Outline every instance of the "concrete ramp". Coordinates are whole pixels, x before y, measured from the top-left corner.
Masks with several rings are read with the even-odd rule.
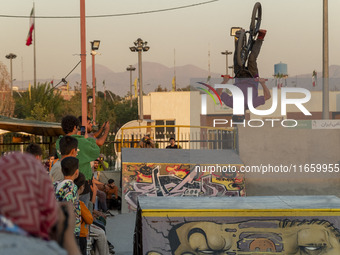
[[[334,196],[275,196],[273,197],[200,197],[196,198],[186,197],[139,197],[139,202],[135,232],[134,254],[159,255],[172,254],[176,255],[191,254],[227,254],[231,255],[268,254],[283,254],[287,255],[304,254],[340,254],[340,199]]]

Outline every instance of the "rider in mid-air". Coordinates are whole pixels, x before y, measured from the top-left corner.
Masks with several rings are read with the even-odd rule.
[[[240,66],[237,61],[236,56],[239,35],[240,31],[236,31],[235,42],[234,61],[235,83],[234,85],[241,89],[244,95],[245,110],[249,109],[248,104],[248,87],[253,87],[253,93],[252,95],[253,99],[253,104],[254,108],[264,104],[266,100],[270,99],[271,95],[269,90],[265,84],[265,79],[259,78],[259,74],[257,64],[257,58],[260,52],[263,41],[267,31],[265,30],[259,30],[257,37],[253,45],[248,61],[248,65],[245,67]],[[217,90],[220,95],[222,101],[229,107],[233,108],[233,96],[225,92],[222,92],[222,89]],[[260,83],[263,89],[264,95],[262,96],[258,96],[258,82]],[[223,76],[223,80],[222,84],[226,84],[230,77],[227,75]]]

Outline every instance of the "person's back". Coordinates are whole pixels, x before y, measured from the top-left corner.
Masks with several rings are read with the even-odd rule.
[[[76,236],[79,236],[80,230],[80,206],[78,194],[78,187],[74,184],[74,180],[78,177],[79,173],[79,160],[74,157],[65,157],[61,162],[61,166],[64,177],[63,181],[54,183],[55,193],[57,201],[61,202],[62,201],[69,201],[73,203],[76,216],[75,233]]]

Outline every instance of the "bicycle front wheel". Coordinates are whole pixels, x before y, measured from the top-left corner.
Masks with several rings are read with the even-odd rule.
[[[262,15],[262,8],[261,3],[257,2],[254,6],[253,9],[250,26],[250,35],[254,40],[260,28]]]
[[[241,30],[240,33],[240,35],[238,39],[237,46],[236,56],[237,60],[239,66],[244,67],[248,56],[248,49],[246,43],[247,45],[246,38],[246,34],[244,30]]]

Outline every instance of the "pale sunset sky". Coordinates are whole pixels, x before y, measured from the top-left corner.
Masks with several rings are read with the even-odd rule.
[[[87,18],[86,26],[87,56],[87,66],[91,66],[90,47],[90,40],[101,40],[100,55],[96,56],[96,63],[103,65],[116,72],[123,72],[128,65],[137,63],[137,54],[130,52],[129,48],[138,37],[148,42],[150,50],[143,54],[143,61],[159,63],[169,67],[174,66],[174,48],[176,52],[176,66],[192,64],[208,71],[208,54],[210,50],[210,60],[211,72],[225,74],[225,56],[220,53],[225,50],[234,51],[233,38],[229,35],[231,26],[249,27],[252,9],[256,0],[221,0],[193,7],[157,13],[100,18]],[[323,0],[262,0],[262,22],[261,27],[268,30],[258,62],[261,77],[272,77],[274,70],[274,64],[281,62],[288,64],[288,75],[311,73],[313,70],[322,71],[322,24]],[[60,80],[80,61],[80,18],[36,18],[37,79],[51,79]],[[1,48],[0,61],[9,67],[9,61],[4,57],[9,53],[14,53],[18,56],[13,62],[13,78],[17,80],[33,80],[33,45],[27,47],[25,43],[29,27],[29,18],[4,17],[4,15],[15,16],[29,16],[34,1],[20,0],[0,0],[1,6],[0,17],[2,30],[0,34]],[[122,14],[170,8],[209,2],[208,0],[86,0],[86,15]],[[39,16],[52,17],[79,16],[80,0],[35,0],[35,15]],[[330,65],[340,65],[340,0],[329,0],[329,57]],[[80,65],[74,72],[80,74]],[[229,56],[230,66],[233,58]]]

